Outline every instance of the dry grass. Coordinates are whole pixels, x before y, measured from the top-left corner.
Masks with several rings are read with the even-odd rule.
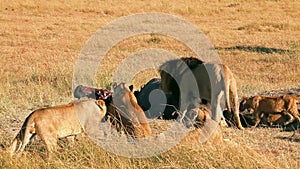
[[[300,2],[287,0],[275,1],[270,0],[266,1],[200,1],[134,1],[128,0],[120,2],[114,1],[84,1],[74,0],[66,2],[57,0],[51,1],[11,1],[3,0],[0,4],[0,44],[1,48],[0,75],[0,118],[2,122],[11,119],[23,120],[33,109],[49,105],[56,105],[69,102],[72,98],[72,83],[73,69],[81,49],[90,36],[98,29],[117,18],[131,14],[142,12],[163,12],[177,15],[191,22],[204,32],[217,48],[223,63],[227,64],[233,71],[238,82],[238,89],[239,95],[250,95],[267,90],[286,89],[299,86],[300,64]],[[64,151],[58,152],[55,160],[48,162],[41,160],[39,149],[34,145],[26,156],[16,159],[12,159],[0,149],[0,168],[171,168],[299,168],[299,138],[294,140],[282,139],[279,129],[266,129],[246,130],[245,132],[229,129],[224,133],[229,135],[233,143],[226,146],[219,145],[209,146],[182,144],[161,155],[145,159],[130,159],[117,156],[102,149],[86,139],[81,140],[75,144],[76,148],[66,147]],[[106,87],[114,70],[123,59],[135,52],[142,49],[152,47],[162,48],[171,51],[180,56],[185,56],[193,54],[186,46],[172,39],[157,35],[143,35],[124,40],[111,49],[106,56],[106,61],[99,67],[97,75],[97,87]],[[8,145],[20,124],[13,126],[5,123],[1,124],[0,143],[4,146]],[[146,71],[141,73],[132,81],[138,86],[157,74],[155,71]]]

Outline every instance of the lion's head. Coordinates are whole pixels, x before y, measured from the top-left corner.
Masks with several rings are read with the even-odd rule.
[[[210,117],[209,113],[211,113],[209,109],[203,106],[201,106],[194,108],[189,110],[189,111],[184,113],[182,118],[180,119],[183,124],[188,128],[192,127],[199,128],[204,127],[204,123],[205,123],[207,118]]]
[[[152,133],[146,117],[144,112],[141,107],[137,104],[137,100],[133,92],[133,87],[132,85],[128,85],[124,83],[116,84],[118,83],[113,83],[111,87],[112,87],[113,93],[113,103],[116,108],[116,112],[111,112],[109,113],[113,115],[115,114],[119,114],[120,118],[120,122],[123,127],[124,125],[124,129],[128,134],[137,138],[146,137],[151,136]]]
[[[161,78],[161,89],[166,93],[172,94],[175,98],[178,102],[179,101],[180,93],[180,89],[177,82],[178,82],[182,79],[180,79],[184,73],[187,69],[191,69],[192,70],[198,66],[198,65],[203,63],[202,61],[196,58],[192,57],[183,57],[183,58],[171,60],[166,62],[159,67],[159,71]]]
[[[245,97],[245,96],[241,99],[243,100],[240,102],[239,110],[242,112],[246,110],[247,109],[249,111],[256,109],[259,105],[259,101],[261,100],[261,96],[259,96]]]

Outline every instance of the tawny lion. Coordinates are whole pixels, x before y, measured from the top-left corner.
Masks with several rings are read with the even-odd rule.
[[[299,101],[297,97],[290,95],[284,95],[282,96],[273,96],[269,97],[263,96],[253,96],[249,98],[245,97],[244,97],[240,103],[240,111],[244,111],[246,109],[250,109],[248,110],[253,111],[253,114],[255,118],[255,125],[252,127],[256,127],[259,123],[264,115],[265,114],[276,114],[280,113],[283,115],[287,115],[289,116],[289,120],[287,120],[283,125],[287,125],[291,123],[296,119],[300,120],[299,113],[297,107],[297,102]]]
[[[21,153],[25,148],[25,147],[35,135],[38,135],[45,144],[49,155],[56,149],[57,145],[58,138],[62,138],[66,137],[73,136],[83,133],[85,128],[89,126],[91,122],[99,121],[105,116],[106,110],[105,102],[101,100],[86,100],[82,101],[76,101],[72,103],[64,105],[53,107],[40,109],[36,110],[29,115],[25,120],[19,132],[8,149],[12,156],[15,153]]]
[[[124,83],[121,83],[118,85],[115,83],[112,84],[113,93],[113,97],[112,101],[113,103],[110,107],[108,112],[112,115],[114,119],[119,117],[119,121],[121,126],[126,133],[136,138],[148,137],[152,135],[152,132],[144,112],[141,107],[137,104],[137,100],[132,91],[133,90],[133,86],[128,86]]]
[[[189,105],[194,104],[194,102],[199,102],[198,99],[201,99],[204,104],[204,100],[210,104],[212,112],[217,112],[218,104],[223,104],[223,102],[217,103],[217,96],[221,91],[225,91],[225,102],[226,106],[229,111],[233,111],[234,118],[239,129],[243,129],[239,116],[238,99],[236,81],[232,72],[228,66],[220,64],[205,63],[196,58],[190,57],[188,58],[184,58],[171,60],[166,62],[160,66],[161,85],[161,89],[166,93],[171,93],[175,98],[180,105],[180,109],[182,112],[186,110]],[[222,114],[215,113],[211,117],[215,120],[221,120]]]

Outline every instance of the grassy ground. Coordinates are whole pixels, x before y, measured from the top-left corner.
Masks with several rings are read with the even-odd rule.
[[[128,0],[120,2],[114,1],[83,1],[73,0],[66,2],[57,0],[51,1],[12,1],[2,0],[0,4],[0,49],[0,117],[3,123],[0,141],[4,147],[8,144],[16,132],[13,127],[17,128],[21,125],[12,126],[7,119],[23,120],[33,109],[67,103],[72,99],[72,83],[73,69],[79,54],[85,43],[96,30],[122,16],[142,12],[163,12],[179,16],[194,24],[207,35],[217,49],[223,63],[228,64],[237,78],[239,95],[252,95],[264,91],[299,87],[300,63],[300,2],[284,0],[278,1],[212,1],[134,1]],[[299,168],[299,140],[282,139],[285,133],[280,133],[278,129],[259,129],[242,132],[234,129],[227,129],[224,137],[232,137],[233,144],[201,147],[183,144],[162,155],[146,159],[130,159],[116,156],[103,150],[89,141],[84,139],[75,144],[77,148],[66,148],[66,151],[59,152],[57,159],[52,162],[44,162],[40,157],[40,153],[33,148],[33,152],[19,159],[11,159],[0,149],[0,168],[105,168]],[[122,59],[141,49],[152,47],[158,47],[171,51],[180,56],[192,55],[191,51],[184,45],[172,39],[157,35],[144,35],[126,39],[112,48],[106,56],[106,61],[99,67],[97,77],[97,87],[106,87],[112,74]],[[138,86],[157,74],[152,71],[147,71],[140,74],[133,82]]]

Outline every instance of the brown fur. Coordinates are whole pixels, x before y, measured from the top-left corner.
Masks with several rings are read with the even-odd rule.
[[[198,102],[197,100],[190,100],[198,96],[196,95],[192,96],[195,92],[191,83],[186,83],[190,80],[188,75],[186,76],[187,72],[187,68],[191,69],[193,74],[196,79],[200,96],[202,100],[206,100],[211,104],[212,110],[216,112],[216,102],[212,103],[210,102],[216,101],[217,95],[212,96],[212,88],[209,80],[215,81],[215,94],[218,94],[221,90],[225,90],[225,94],[226,100],[225,99],[226,106],[229,111],[233,111],[234,117],[235,120],[239,129],[243,129],[242,125],[239,118],[239,108],[236,81],[230,69],[226,65],[218,64],[203,63],[200,61],[197,62],[198,59],[194,58],[182,58],[181,60],[179,59],[172,60],[165,63],[160,67],[161,83],[161,88],[164,92],[168,93],[172,93],[177,101],[181,103],[181,111],[184,111],[190,104],[194,104],[195,101]],[[208,75],[208,71],[214,75],[210,76]],[[221,117],[212,117],[215,119],[221,119]],[[179,86],[183,87],[181,92]]]
[[[113,96],[113,103],[110,107],[110,108],[109,112],[112,117],[117,119],[118,120],[116,125],[120,125],[116,128],[120,131],[122,126],[123,127],[122,129],[130,136],[132,136],[136,138],[148,137],[152,135],[151,129],[147,121],[147,119],[142,109],[137,103],[136,97],[134,95],[131,89],[124,83],[120,83],[119,85],[115,84],[112,85],[113,91],[114,91]]]
[[[86,100],[84,101],[76,101],[72,103],[64,105],[54,107],[39,109],[31,113],[25,120],[19,132],[8,149],[12,155],[15,153],[21,153],[25,147],[35,135],[38,135],[45,144],[50,156],[50,153],[56,149],[58,139],[66,137],[73,136],[83,133],[85,128],[88,127],[90,120],[97,120],[99,121],[105,116],[106,110],[105,102],[101,100]]]
[[[297,107],[297,100],[294,96],[288,95],[285,95],[281,96],[274,96],[270,97],[262,96],[254,96],[249,98],[245,97],[244,97],[240,104],[240,110],[243,111],[248,108],[251,112],[252,110],[255,117],[255,125],[252,127],[256,127],[264,116],[270,114],[275,114],[288,115],[290,118],[283,124],[285,125],[289,124],[295,120],[296,119],[300,120],[299,115],[299,113]]]

